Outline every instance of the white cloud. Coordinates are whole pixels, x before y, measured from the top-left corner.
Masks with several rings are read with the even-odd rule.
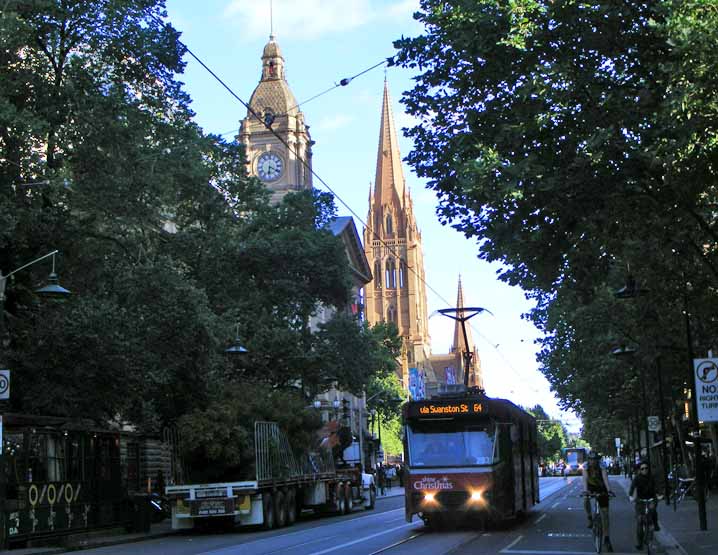
[[[274,33],[280,38],[316,39],[324,35],[344,32],[375,20],[400,19],[406,20],[418,8],[419,0],[340,0],[274,0],[272,14]],[[224,15],[237,21],[241,26],[238,35],[249,40],[270,35],[270,3],[266,0],[230,0],[224,11]]]
[[[328,132],[330,131],[334,131],[341,128],[346,127],[351,124],[354,119],[353,117],[345,114],[336,114],[334,116],[320,120],[313,128],[312,132],[314,132],[314,128],[320,131]]]
[[[370,17],[371,9],[369,0],[304,0],[300,2],[296,0],[274,0],[273,5],[273,31],[280,38],[293,37],[315,39],[324,34],[340,32],[362,25]],[[270,35],[270,9],[268,1],[250,0],[231,0],[224,12],[226,16],[238,19],[242,26],[240,34],[249,39]]]

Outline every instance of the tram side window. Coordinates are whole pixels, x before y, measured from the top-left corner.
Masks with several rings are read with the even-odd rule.
[[[119,440],[114,437],[101,437],[96,439],[97,459],[96,475],[100,480],[109,481],[119,479],[120,474],[119,470],[120,466],[119,445]]]
[[[66,477],[65,456],[65,436],[58,434],[56,435],[48,435],[47,448],[47,455],[48,481],[64,481]]]
[[[82,481],[83,479],[82,441],[80,435],[71,435],[68,440],[67,445],[67,460],[68,480],[73,481]]]
[[[60,434],[35,433],[30,435],[29,442],[29,460],[27,481],[34,482],[52,482],[63,481],[66,475],[65,468],[65,459],[64,436]]]
[[[7,478],[6,499],[14,500],[18,500],[18,484],[25,481],[25,451],[22,433],[6,433],[3,434],[3,454],[4,468],[0,467],[6,474]]]

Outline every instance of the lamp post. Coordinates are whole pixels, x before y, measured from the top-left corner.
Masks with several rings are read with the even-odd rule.
[[[695,431],[694,444],[695,472],[695,485],[697,489],[697,500],[700,530],[707,530],[707,520],[704,490],[704,479],[702,471],[702,455],[700,441],[700,429],[697,411],[697,396],[696,379],[693,364],[693,346],[690,317],[688,306],[688,284],[684,274],[682,278],[683,288],[683,311],[686,333],[687,351],[688,349],[689,383],[691,390],[691,422]],[[648,290],[641,287],[633,277],[629,275],[625,286],[620,289],[614,294],[617,299],[629,299],[647,294]],[[661,412],[662,426],[666,426],[663,411],[662,381],[660,360],[656,359],[659,384],[660,408]],[[666,453],[665,448],[665,434],[664,432],[662,453],[664,460],[664,475],[666,491],[666,499],[668,503],[668,489],[667,476],[665,468]]]
[[[466,321],[475,316],[483,312],[488,312],[493,315],[488,309],[477,307],[462,307],[456,308],[439,309],[437,312],[454,320],[460,322],[463,336],[465,349],[463,354],[464,358],[464,386],[468,389],[469,376],[472,365],[473,353],[469,349],[467,332],[466,331]]]
[[[639,378],[641,390],[641,402],[643,411],[642,426],[643,432],[646,439],[646,452],[647,462],[650,469],[651,465],[650,440],[648,425],[648,411],[645,384],[645,378],[642,366],[639,365]],[[632,357],[638,351],[634,348],[622,345],[610,351],[612,355],[619,358],[625,358]],[[640,454],[640,432],[638,445]]]
[[[23,265],[5,275],[0,271],[0,348],[4,348],[5,337],[4,312],[5,292],[8,278],[16,273],[33,265],[49,257],[52,257],[52,271],[48,279],[48,284],[36,290],[37,294],[43,297],[50,298],[63,298],[71,295],[70,291],[59,285],[58,277],[55,271],[55,256],[59,251],[55,250]],[[6,488],[6,475],[4,471],[4,456],[0,451],[0,460],[3,464],[3,468],[0,471],[0,548],[4,548],[7,546],[5,510]],[[2,422],[2,416],[0,413],[0,426]],[[0,435],[0,443],[3,439]]]

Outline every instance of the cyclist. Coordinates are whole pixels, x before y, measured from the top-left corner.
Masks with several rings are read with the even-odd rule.
[[[587,464],[583,468],[582,473],[584,492],[598,494],[597,499],[600,509],[604,539],[604,544],[607,552],[613,552],[613,548],[611,544],[609,530],[609,497],[612,493],[610,489],[608,478],[606,470],[601,464],[600,455],[592,450],[589,455]],[[590,497],[584,497],[584,506],[587,516],[589,529],[593,526],[590,501]]]
[[[641,462],[639,465],[639,471],[631,483],[628,494],[631,501],[635,503],[636,525],[636,549],[642,549],[642,543],[643,539],[639,524],[639,517],[642,511],[641,504],[636,501],[639,499],[651,499],[658,498],[656,490],[655,480],[651,473],[647,462]],[[655,504],[652,504],[649,508],[655,531],[659,531],[658,518]]]

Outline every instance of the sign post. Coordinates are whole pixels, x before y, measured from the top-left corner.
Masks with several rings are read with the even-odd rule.
[[[659,432],[661,429],[661,422],[659,417],[657,416],[648,416],[647,419],[648,426],[648,430],[654,432]]]
[[[695,385],[697,415],[698,421],[709,422],[718,422],[718,358],[708,358],[704,359],[694,359]]]

